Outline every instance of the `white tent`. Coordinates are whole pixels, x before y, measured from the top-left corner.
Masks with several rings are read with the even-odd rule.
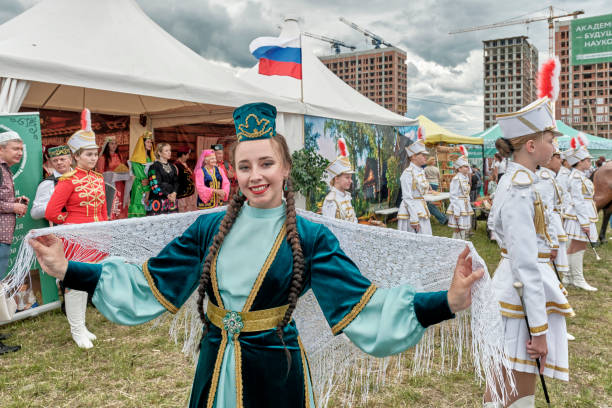
[[[94,112],[132,116],[132,138],[143,130],[137,127],[137,115],[146,114],[151,116],[154,127],[191,122],[231,122],[232,108],[249,102],[264,101],[275,105],[280,112],[303,113],[303,105],[298,101],[267,93],[237,78],[231,70],[207,61],[171,36],[149,18],[133,0],[45,0],[0,26],[0,78],[4,77],[0,94],[0,110],[15,110],[19,108],[19,90],[27,93],[21,104],[26,107],[71,110],[77,111],[87,106]],[[24,80],[29,84],[29,92],[23,84]]]
[[[350,121],[383,125],[400,126],[407,126],[416,125],[417,121],[392,112],[365,97],[343,81],[327,68],[313,53],[311,44],[313,40],[302,35],[302,81],[290,77],[268,76],[258,74],[258,64],[238,76],[261,88],[276,95],[302,100],[302,92],[305,106],[305,114],[309,115]],[[300,35],[300,27],[295,19],[286,19],[280,37],[294,38]]]

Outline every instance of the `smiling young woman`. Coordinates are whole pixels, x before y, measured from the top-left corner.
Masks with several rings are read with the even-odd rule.
[[[407,284],[393,288],[378,288],[362,275],[356,265],[342,250],[337,239],[328,228],[296,215],[295,204],[290,178],[291,158],[285,138],[275,132],[276,108],[264,103],[241,106],[233,113],[238,141],[233,154],[241,194],[235,194],[226,211],[203,214],[181,235],[141,266],[130,264],[119,258],[111,258],[99,264],[66,262],[54,236],[39,237],[31,243],[42,266],[48,273],[92,293],[94,303],[102,314],[117,323],[133,325],[150,320],[166,311],[176,313],[197,288],[198,308],[204,327],[200,344],[200,354],[190,398],[190,407],[251,407],[256,406],[315,407],[309,366],[292,315],[299,297],[311,288],[334,334],[345,333],[352,342],[369,354],[383,356],[402,352],[419,341],[428,326],[452,317],[471,304],[471,287],[485,272],[481,269],[473,271],[468,248],[459,256],[450,291],[418,293]]]

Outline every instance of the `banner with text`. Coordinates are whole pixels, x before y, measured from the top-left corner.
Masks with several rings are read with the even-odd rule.
[[[29,210],[32,206],[38,185],[42,180],[42,163],[43,165],[40,120],[39,112],[33,113],[26,113],[4,114],[0,115],[0,123],[18,133],[24,143],[23,157],[20,162],[11,167],[15,190],[15,196],[27,196],[30,200]],[[11,251],[8,271],[12,268],[18,249],[24,237],[30,229],[48,227],[48,222],[44,220],[34,220],[30,216],[28,211],[24,217],[17,218]],[[40,272],[40,284],[43,303],[47,303],[58,299],[55,285],[55,280],[48,275]]]
[[[612,62],[612,14],[595,17],[571,20],[571,65],[577,65],[608,62]]]

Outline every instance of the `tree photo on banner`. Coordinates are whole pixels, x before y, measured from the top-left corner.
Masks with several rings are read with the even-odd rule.
[[[36,193],[37,188],[42,179],[42,163],[43,165],[40,120],[39,112],[33,113],[0,114],[0,123],[18,133],[24,143],[24,149],[23,156],[20,162],[11,167],[15,190],[15,196],[26,196],[30,198],[30,209]],[[46,220],[33,220],[28,210],[25,216],[16,219],[15,231],[11,248],[8,270],[10,271],[14,263],[18,249],[24,237],[31,229],[49,227]],[[32,273],[32,281],[25,284],[34,286],[22,289],[33,289],[39,303],[49,303],[58,299],[55,279],[42,272],[40,274]]]
[[[313,149],[322,156],[331,161],[338,157],[337,142],[340,137],[346,140],[349,159],[355,170],[352,190],[353,206],[358,217],[370,216],[375,209],[394,207],[399,193],[399,179],[403,170],[408,164],[404,148],[409,142],[408,138],[399,135],[395,128],[391,126],[377,125],[310,116],[305,116],[305,131],[304,142],[305,146]],[[307,210],[318,211],[327,192],[319,192],[317,196],[312,198],[307,204]]]

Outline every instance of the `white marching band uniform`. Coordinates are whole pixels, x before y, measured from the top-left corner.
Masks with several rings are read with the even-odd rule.
[[[459,229],[459,232],[453,231],[453,238],[462,239],[466,240],[466,235],[471,227],[471,217],[474,213],[471,205],[469,196],[470,190],[470,180],[468,176],[458,171],[451,181],[449,190],[450,194],[450,203],[447,210],[448,220],[448,226],[454,230]],[[463,166],[469,166],[469,164],[463,155],[455,161],[454,166],[457,169]]]
[[[424,196],[430,189],[430,185],[426,178],[424,170],[411,162],[409,166],[404,170],[400,178],[400,182],[402,195],[402,200],[398,212],[398,230],[413,232],[417,232],[413,227],[419,226],[418,234],[432,235],[432,231],[430,221],[430,214]],[[418,140],[406,148],[409,157],[419,153],[428,153],[422,140]]]
[[[591,180],[587,178],[583,171],[574,168],[571,172],[568,183],[568,191],[571,198],[571,204],[567,207],[565,217],[565,228],[570,239],[587,242],[588,241],[597,242],[597,230],[596,223],[598,220],[598,214],[593,200],[594,190],[594,186]],[[577,163],[579,158],[586,154],[581,152],[574,152],[568,159],[572,164]],[[590,233],[588,238],[582,230],[582,228],[587,228]],[[579,150],[586,149],[580,146]]]
[[[542,168],[537,171],[538,181],[536,184],[536,188],[540,194],[544,206],[549,228],[549,233],[552,243],[551,249],[557,250],[557,255],[554,261],[558,272],[565,273],[569,270],[569,265],[567,255],[567,249],[568,237],[564,229],[562,220],[563,204],[563,194],[561,189],[556,182],[554,172],[547,168]]]
[[[351,164],[346,151],[346,141],[341,137],[338,141],[338,146],[341,154],[333,161],[327,167],[324,174],[324,179],[330,186],[330,190],[323,202],[321,210],[323,216],[330,218],[335,218],[351,222],[357,223],[358,221],[356,214],[352,205],[352,199],[351,194],[347,191],[342,192],[333,185],[335,177],[344,174],[354,174],[355,172]]]
[[[331,218],[335,218],[357,223],[357,218],[355,212],[352,206],[352,198],[350,192],[343,192],[332,186],[329,192],[325,198],[322,207],[322,215]]]
[[[563,204],[562,211],[562,219],[565,219],[565,214],[570,204],[571,206],[571,197],[569,193],[569,177],[571,173],[571,170],[562,165],[559,171],[556,176],[556,180],[557,184],[561,191]],[[566,161],[567,152],[562,152],[560,157]]]
[[[548,352],[544,369],[544,375],[566,381],[569,379],[569,368],[567,334],[565,317],[575,315],[566,298],[567,292],[557,278],[550,262],[552,242],[546,223],[546,214],[542,199],[536,188],[538,177],[532,171],[517,163],[510,162],[506,174],[499,182],[488,221],[489,228],[493,230],[497,241],[501,248],[502,259],[496,270],[492,281],[501,312],[505,331],[506,352],[512,369],[522,372],[537,374],[536,362],[527,355],[526,344],[530,337],[524,318],[527,314],[532,336],[546,335]],[[506,139],[523,136],[539,131],[549,130],[557,134],[548,98],[542,98],[517,112],[499,117],[498,122]],[[524,288],[523,295],[525,310],[513,285],[516,281],[522,282]]]

